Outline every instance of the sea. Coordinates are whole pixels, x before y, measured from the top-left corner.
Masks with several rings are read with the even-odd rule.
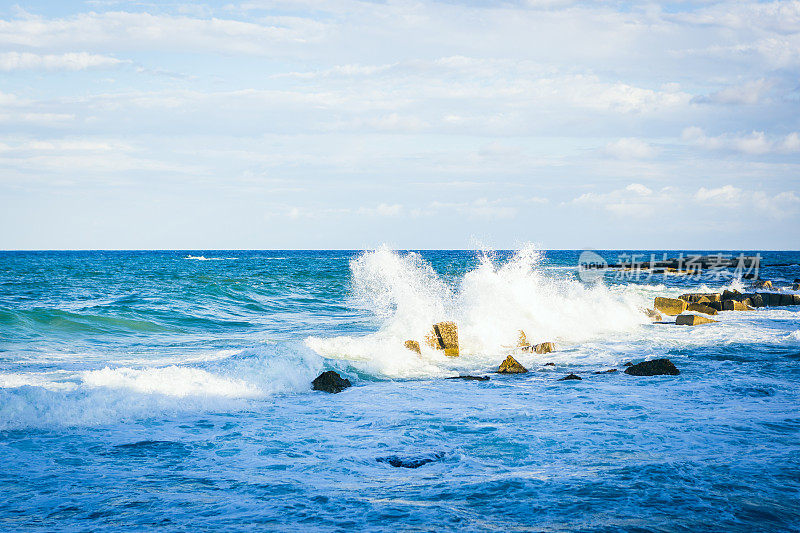
[[[694,327],[652,322],[643,311],[658,296],[674,297],[689,291],[748,290],[752,281],[724,268],[700,277],[609,269],[587,281],[578,267],[582,250],[552,251],[526,245],[517,250],[397,251],[387,247],[352,251],[0,251],[0,530],[5,531],[771,531],[800,531],[800,305],[720,313],[714,323]],[[621,256],[675,257],[679,254],[761,255],[760,277],[786,289],[800,276],[800,253],[750,250],[594,250],[611,264]],[[458,324],[460,356],[451,358],[424,343],[433,323],[450,320]],[[668,357],[680,371],[680,375],[643,377],[624,374],[625,364]],[[337,395],[311,390],[313,378],[333,369],[353,385]],[[557,349],[548,354],[525,353],[515,348],[521,330],[532,343],[552,341]],[[511,353],[529,373],[497,375],[498,366]],[[461,375],[489,376],[485,382],[445,378]],[[405,340],[418,340],[422,354],[404,348]],[[559,381],[572,372],[582,380]]]

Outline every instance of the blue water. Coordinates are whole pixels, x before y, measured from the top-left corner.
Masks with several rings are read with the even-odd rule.
[[[412,253],[381,251],[0,252],[0,529],[12,531],[185,530],[379,530],[792,531],[800,528],[800,307],[779,307],[719,314],[719,323],[692,328],[650,323],[641,311],[656,296],[673,296],[694,289],[748,288],[748,281],[661,276],[635,280],[610,272],[598,286],[577,279],[578,251],[518,252],[428,251]],[[425,347],[421,356],[403,348],[404,339],[420,339],[432,322],[447,318],[458,322],[463,355],[450,359]],[[800,275],[800,252],[761,252],[765,266],[761,276],[784,288]],[[679,376],[638,377],[595,372],[656,357],[669,357],[682,372]],[[338,395],[310,391],[310,381],[325,369],[336,369],[354,385]],[[514,353],[519,329],[532,341],[554,340],[558,351],[544,355]],[[510,352],[531,371],[514,377],[490,374]],[[460,373],[491,375],[491,381],[444,380]],[[583,381],[558,382],[572,371]],[[612,262],[621,252],[605,251],[600,253]]]

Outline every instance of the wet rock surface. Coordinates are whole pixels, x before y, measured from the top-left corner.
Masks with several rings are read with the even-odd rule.
[[[462,375],[458,376],[450,376],[445,379],[454,380],[477,381],[488,381],[491,379],[487,376]]]
[[[393,467],[414,469],[433,462],[440,460],[445,456],[442,452],[416,458],[412,457],[401,457],[395,455],[377,458],[376,462],[386,463]]]
[[[523,366],[515,359],[510,355],[499,365],[498,373],[510,374],[525,373],[529,371]]]
[[[578,380],[582,380],[582,378],[574,373],[571,373],[564,377],[559,379],[558,381],[565,381]]]
[[[352,385],[349,380],[340,376],[336,371],[325,371],[312,381],[312,389],[315,390],[331,393],[338,393]]]
[[[666,358],[662,358],[643,362],[629,366],[625,371],[626,374],[637,376],[673,375],[678,375],[681,373],[670,360]]]

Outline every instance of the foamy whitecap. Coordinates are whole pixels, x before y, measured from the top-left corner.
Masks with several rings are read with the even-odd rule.
[[[87,386],[120,389],[129,389],[140,393],[157,394],[180,397],[195,395],[218,396],[233,398],[250,398],[263,395],[259,388],[243,380],[227,378],[196,368],[169,366],[170,367],[141,369],[123,368],[112,369],[108,367],[99,370],[89,371],[82,373],[83,383]]]

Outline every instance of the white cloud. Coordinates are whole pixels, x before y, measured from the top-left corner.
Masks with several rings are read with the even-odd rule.
[[[717,136],[708,136],[701,128],[694,126],[683,129],[682,140],[699,147],[710,150],[731,150],[750,155],[761,155],[771,153],[791,153],[800,151],[800,138],[796,131],[783,137],[769,137],[762,131],[754,131],[746,135],[737,135],[725,134]]]
[[[84,53],[49,54],[43,55],[25,52],[5,52],[0,54],[0,70],[4,71],[41,69],[46,70],[61,70],[76,71],[94,68],[107,68],[116,66],[124,62],[108,56]]]
[[[659,152],[656,148],[641,139],[635,138],[623,138],[608,144],[605,152],[614,157],[621,159],[646,159],[654,157]]]
[[[738,104],[751,105],[760,103],[764,97],[774,85],[774,81],[768,81],[764,79],[760,79],[739,85],[728,86],[713,93],[705,97],[698,98],[697,101],[703,103],[710,103],[729,104],[734,105]]]

